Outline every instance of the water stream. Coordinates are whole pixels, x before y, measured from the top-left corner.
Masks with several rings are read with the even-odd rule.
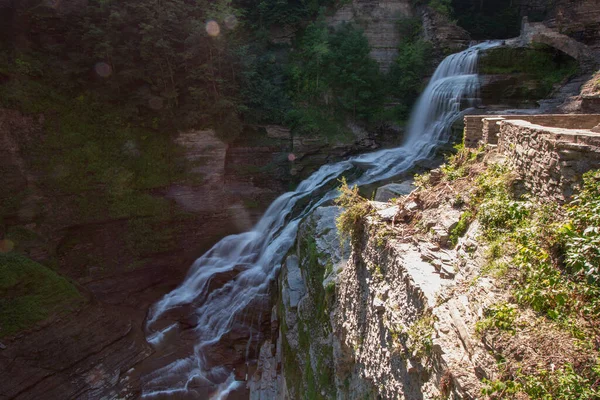
[[[159,347],[167,335],[178,328],[178,323],[161,324],[161,317],[175,309],[185,307],[186,312],[193,313],[195,324],[193,330],[194,353],[175,359],[144,377],[143,396],[147,398],[177,396],[194,390],[202,381],[218,387],[214,398],[224,398],[242,382],[235,381],[231,368],[207,362],[208,350],[225,336],[242,331],[247,332],[246,356],[251,357],[262,340],[256,311],[248,312],[250,308],[268,304],[270,284],[275,277],[284,257],[295,241],[298,226],[302,219],[317,207],[337,196],[338,180],[345,175],[350,185],[364,185],[391,178],[409,169],[418,161],[430,157],[437,146],[448,141],[451,124],[462,115],[461,107],[476,105],[479,89],[477,70],[478,52],[498,44],[486,42],[449,56],[440,64],[413,110],[406,137],[401,147],[360,155],[337,163],[325,165],[300,184],[295,191],[286,193],[274,201],[254,228],[250,232],[225,237],[193,264],[184,282],[151,308],[148,320],[149,342]],[[210,287],[216,276],[233,277],[220,287]]]

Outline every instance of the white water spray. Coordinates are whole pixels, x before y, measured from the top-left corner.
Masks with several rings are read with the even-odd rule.
[[[254,228],[248,232],[224,238],[194,263],[183,283],[151,308],[148,321],[149,341],[157,347],[164,338],[177,328],[172,324],[155,331],[162,315],[184,305],[194,313],[196,324],[193,330],[194,352],[173,361],[144,377],[144,397],[165,397],[187,393],[202,384],[218,386],[216,398],[223,398],[240,383],[233,381],[232,371],[228,367],[208,362],[207,350],[227,335],[239,335],[244,330],[248,339],[246,358],[252,346],[258,346],[262,338],[257,321],[250,321],[247,317],[249,307],[261,307],[269,303],[269,286],[276,274],[285,255],[294,242],[300,221],[315,208],[337,196],[336,182],[344,173],[355,177],[347,179],[349,184],[363,185],[391,178],[409,169],[418,161],[430,157],[435,147],[448,141],[451,125],[461,114],[461,104],[473,106],[479,90],[479,79],[476,72],[479,51],[497,45],[496,43],[483,43],[448,57],[441,63],[413,110],[405,143],[400,147],[357,156],[334,164],[325,165],[301,183],[295,191],[286,193],[274,201]],[[216,276],[233,277],[221,287],[210,288]]]

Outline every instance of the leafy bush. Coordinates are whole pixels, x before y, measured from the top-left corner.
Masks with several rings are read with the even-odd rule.
[[[428,311],[411,325],[407,332],[408,340],[407,346],[414,357],[421,358],[429,356],[433,347],[434,319],[433,315]]]
[[[454,153],[446,157],[446,163],[441,166],[441,170],[444,174],[446,180],[451,181],[467,176],[469,173],[469,168],[473,161],[475,161],[483,152],[483,148],[472,149],[466,147],[461,142],[453,147]]]
[[[535,374],[525,374],[519,371],[516,375],[514,379],[503,381],[498,380],[492,381],[485,379],[483,381],[486,385],[482,391],[482,395],[491,396],[494,398],[507,398],[512,397],[518,393],[526,393],[531,399],[558,400],[572,400],[595,399],[599,398],[600,394],[596,384],[600,378],[600,367],[598,366],[592,369],[591,373],[582,375],[576,372],[572,364],[566,363],[565,365],[552,371],[541,369]]]
[[[340,235],[340,240],[343,244],[349,237],[354,244],[359,241],[363,230],[363,219],[373,210],[367,199],[360,196],[358,186],[350,188],[343,177],[341,181],[342,185],[339,189],[340,195],[335,201],[337,205],[343,207],[344,211],[339,215],[336,221],[336,226]]]
[[[459,238],[465,234],[468,229],[470,224],[473,217],[472,212],[467,210],[461,214],[459,221],[455,227],[451,230],[450,235],[450,242],[454,247],[457,243]]]
[[[430,0],[429,2],[429,6],[433,9],[449,17],[452,15],[453,10],[452,5],[452,1],[450,0]]]
[[[576,195],[567,210],[567,215],[570,221],[565,225],[562,231],[565,238],[565,263],[572,273],[586,276],[591,282],[600,283],[600,171],[590,171],[583,176],[583,187],[580,193]]]
[[[486,201],[480,205],[478,219],[482,226],[487,237],[492,238],[506,232],[511,232],[529,216],[529,212],[530,204],[525,202],[512,200],[504,198],[494,198]]]
[[[504,303],[503,302],[502,304],[494,305],[484,310],[484,318],[476,323],[476,331],[479,333],[491,329],[496,329],[510,332],[514,334],[516,331],[515,326],[515,322],[517,315],[517,310],[515,306]]]
[[[422,39],[409,36],[401,42],[398,48],[398,54],[390,68],[390,71],[387,77],[387,85],[389,94],[395,98],[399,104],[395,108],[396,117],[400,120],[407,120],[412,107],[423,87],[423,83],[425,78],[431,71],[433,67],[431,55],[432,47],[431,43]],[[404,29],[417,29],[414,27],[404,27]]]

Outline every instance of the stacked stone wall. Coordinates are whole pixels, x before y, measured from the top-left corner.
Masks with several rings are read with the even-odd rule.
[[[498,123],[503,120],[523,120],[535,124],[544,126],[568,129],[591,129],[600,124],[600,114],[543,114],[539,115],[500,115],[496,116],[486,115],[468,115],[464,117],[465,126],[464,135],[464,143],[466,147],[475,148],[482,144],[496,144],[499,133],[499,127]]]
[[[465,126],[464,131],[464,143],[465,147],[472,148],[478,147],[481,140],[483,136],[483,118],[486,116],[478,115],[468,115],[464,117]]]
[[[474,147],[483,143],[497,146],[499,153],[505,155],[508,161],[520,175],[528,190],[545,199],[563,202],[570,199],[581,180],[581,176],[587,171],[600,168],[600,134],[590,131],[600,123],[600,115],[579,115],[530,115],[508,116],[465,116],[465,146]]]
[[[500,136],[498,146],[498,151],[507,156],[509,162],[521,176],[527,188],[541,198],[563,202],[571,198],[584,173],[592,169],[600,169],[600,135],[586,130],[573,130],[558,128],[551,128],[533,124],[522,120],[508,120],[500,122]]]

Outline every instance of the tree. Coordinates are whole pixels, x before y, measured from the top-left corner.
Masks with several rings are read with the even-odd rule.
[[[343,109],[351,112],[354,119],[361,118],[367,119],[379,109],[383,103],[382,79],[377,63],[369,56],[370,48],[367,39],[362,31],[349,24],[344,24],[333,35],[330,42],[332,50],[329,77],[332,87],[335,91],[337,100]]]

